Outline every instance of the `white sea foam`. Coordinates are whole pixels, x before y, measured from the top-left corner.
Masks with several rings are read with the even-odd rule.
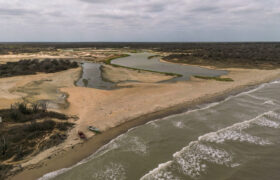
[[[143,140],[139,137],[135,136],[131,136],[127,134],[124,134],[113,140],[109,143],[104,146],[100,149],[94,154],[93,153],[92,158],[96,158],[101,156],[115,149],[119,148],[123,151],[132,152],[139,154],[143,154],[142,155],[147,153],[147,146],[144,140]]]
[[[121,134],[123,135],[120,135],[116,138],[110,141],[110,142],[103,146],[98,150],[86,159],[87,161],[93,159],[91,158],[96,158],[102,156],[110,151],[114,150],[115,149],[119,148],[120,144],[118,144],[118,141],[121,141],[119,140],[125,137],[125,134]]]
[[[241,131],[248,128],[253,124],[262,125],[262,126],[266,125],[268,127],[275,127],[276,124],[271,121],[267,120],[264,116],[273,113],[270,111],[265,113],[264,113],[252,119],[242,122],[234,124],[233,125],[217,131],[216,132],[212,132],[199,137],[199,141],[205,141],[218,143],[222,143],[229,140],[233,141],[237,141],[251,143],[261,145],[267,145],[272,143],[267,140],[265,140],[259,137],[253,136],[244,132]]]
[[[275,105],[277,104],[272,100],[268,100],[266,101],[262,104]]]
[[[147,153],[147,147],[145,142],[140,138],[136,136],[132,136],[125,134],[124,134],[113,140],[109,143],[104,146],[100,149],[94,154],[93,154],[91,158],[96,158],[101,156],[115,149],[120,148],[122,149],[122,151],[134,152],[138,154],[142,154],[142,155]]]
[[[143,155],[147,153],[147,146],[145,142],[141,139],[140,138],[135,136],[136,137],[130,137],[130,138],[123,141],[122,146],[122,147],[126,147],[125,150],[126,151],[128,151],[135,152],[135,153]]]
[[[271,82],[271,84],[279,84],[280,82],[280,80],[276,80],[276,81]]]
[[[57,171],[54,171],[50,173],[46,174],[37,180],[48,180],[53,178],[70,170],[71,169],[73,168],[64,168]]]
[[[147,175],[146,177],[139,179],[142,180],[180,180],[180,179],[172,174],[172,172],[168,171],[159,171],[159,172],[153,175],[148,177]]]
[[[173,125],[178,128],[184,128],[185,126],[185,124],[181,121],[176,121],[172,122]]]
[[[172,172],[167,169],[170,167],[171,167],[173,162],[171,161],[167,161],[169,162],[163,163],[158,165],[158,167],[154,169],[139,179],[142,180],[180,180],[179,178],[175,176]]]
[[[278,128],[280,127],[280,123],[270,120],[265,117],[262,117],[260,118],[253,123],[260,126],[262,126],[272,128]]]
[[[221,165],[231,166],[230,163],[232,160],[232,158],[229,153],[223,150],[213,148],[209,146],[200,143],[200,142],[196,141],[195,142],[191,142],[189,145],[173,155],[175,162],[178,163],[183,173],[193,178],[199,177],[202,174],[200,173],[206,171],[207,165],[203,163],[205,161]]]
[[[158,128],[159,127],[158,123],[155,122],[155,121],[151,121],[146,124],[149,125],[153,127],[154,128]]]
[[[230,141],[228,140],[235,141],[244,142],[261,145],[266,145],[271,144],[270,142],[259,137],[253,136],[249,134],[232,130],[226,130],[224,131],[216,132],[207,134],[202,137],[198,138],[200,139],[198,140],[211,142],[218,143],[223,143],[226,141]]]
[[[265,115],[269,118],[272,118],[278,120],[279,122],[280,118],[280,113],[274,112],[275,111],[271,111]]]
[[[106,166],[102,169],[95,172],[93,171],[92,178],[92,179],[101,180],[124,180],[126,178],[125,175],[125,169],[121,164],[111,163],[110,164]],[[87,172],[90,174],[92,173],[92,172]]]

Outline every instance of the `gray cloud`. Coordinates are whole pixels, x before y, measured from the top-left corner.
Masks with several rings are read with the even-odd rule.
[[[15,8],[0,8],[0,15],[11,16],[17,16],[30,15],[39,14],[36,11],[23,9]]]
[[[155,6],[148,7],[146,10],[146,12],[160,12],[164,11],[165,7],[164,5],[153,5]]]
[[[200,6],[202,7],[198,7],[190,10],[193,12],[196,13],[217,13],[222,12],[222,8],[213,6]]]
[[[197,41],[212,41],[269,40],[280,40],[280,36],[279,32],[280,26],[280,0],[268,0],[264,1],[260,0],[190,0],[66,0],[50,0],[46,1],[30,0],[26,1],[14,0],[0,0],[0,41],[38,41],[42,40],[51,41]]]
[[[62,13],[64,12],[57,11],[54,11],[46,13],[47,15],[55,17],[65,17],[67,16]]]
[[[94,4],[99,3],[103,4],[110,3],[114,2],[114,0],[79,0],[82,2],[89,3],[93,3]]]

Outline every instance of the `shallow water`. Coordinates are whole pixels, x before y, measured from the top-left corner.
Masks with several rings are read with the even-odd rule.
[[[136,68],[155,71],[160,72],[166,72],[184,75],[181,77],[172,79],[171,81],[185,80],[189,80],[191,76],[195,75],[208,76],[218,76],[222,75],[227,74],[227,71],[217,70],[213,70],[194,66],[174,64],[170,63],[162,62],[159,61],[159,58],[148,59],[148,57],[155,54],[149,53],[131,53],[130,56],[113,60],[112,64],[122,65],[123,66]],[[101,64],[89,62],[84,62],[82,66],[83,70],[82,77],[78,80],[76,84],[77,86],[94,88],[101,89],[106,89],[108,90],[116,88],[115,84],[110,82],[104,81],[102,77],[100,68]]]
[[[213,77],[227,74],[227,71],[210,69],[200,67],[196,66],[186,65],[174,64],[176,63],[161,62],[159,57],[155,57],[151,59],[148,59],[149,56],[153,56],[155,54],[144,52],[146,53],[140,53],[130,54],[130,56],[122,58],[117,59],[110,62],[113,64],[129,67],[142,69],[161,72],[165,72],[179,74],[183,75],[184,76],[174,79],[177,80],[189,80],[191,76],[197,75],[204,76],[209,76]]]
[[[105,81],[102,79],[101,72],[100,68],[101,64],[88,62],[84,62],[82,65],[83,70],[81,78],[77,81],[76,85],[82,87],[87,87],[99,89],[111,89],[115,87],[115,84],[110,82]]]
[[[90,157],[69,169],[65,169],[45,175],[42,179],[70,180],[79,179],[109,180],[113,179],[120,180],[134,180],[138,179],[145,180],[156,180],[199,179],[204,180],[228,179],[233,180],[240,179],[264,180],[262,179],[276,180],[280,179],[280,158],[279,154],[280,150],[280,80],[275,82],[264,84],[255,89],[232,96],[222,101],[201,106],[200,108],[183,113],[156,120],[130,130],[126,133],[118,137],[100,149]]]

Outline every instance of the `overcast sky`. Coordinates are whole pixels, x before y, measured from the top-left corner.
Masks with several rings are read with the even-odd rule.
[[[43,0],[0,0],[0,41],[111,41],[280,41],[280,0]]]

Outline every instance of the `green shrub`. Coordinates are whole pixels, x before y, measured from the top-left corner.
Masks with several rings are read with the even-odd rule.
[[[193,76],[196,78],[204,79],[208,80],[212,80],[221,81],[230,82],[235,81],[233,79],[229,78],[214,77],[204,76]]]

